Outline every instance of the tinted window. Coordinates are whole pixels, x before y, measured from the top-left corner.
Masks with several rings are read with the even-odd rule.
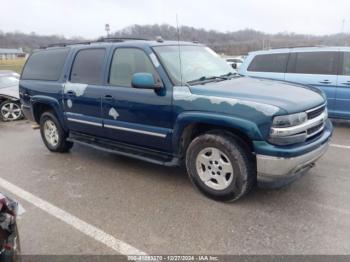
[[[249,66],[247,71],[264,72],[271,72],[284,73],[286,70],[286,66],[288,58],[288,53],[278,53],[280,54],[275,54],[257,55],[253,60]]]
[[[147,73],[151,73],[156,78],[157,74],[154,68],[152,63],[146,54],[142,50],[133,48],[120,48],[115,51],[112,62],[110,72],[109,83],[113,85],[131,87],[131,82],[133,74],[143,72]]]
[[[343,70],[343,75],[346,75],[350,76],[350,52],[345,52],[344,55]]]
[[[71,82],[79,83],[92,84],[100,84],[101,82],[102,70],[105,53],[105,49],[87,49],[79,51],[75,58],[71,73],[71,77],[70,78]]]
[[[40,51],[32,54],[27,62],[22,74],[21,78],[24,79],[40,80],[44,80],[55,81],[59,79],[61,73],[67,56],[69,52],[69,48],[59,49]]]
[[[296,59],[294,67],[294,71],[292,68],[292,72],[303,74],[315,74],[332,75],[337,74],[337,64],[338,58],[337,52],[305,52],[296,54]]]

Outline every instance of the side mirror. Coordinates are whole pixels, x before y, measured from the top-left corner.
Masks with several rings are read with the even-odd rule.
[[[131,83],[132,87],[136,88],[147,89],[153,89],[160,88],[159,84],[158,86],[152,74],[150,73],[134,73],[132,77],[132,81]]]
[[[237,69],[237,65],[238,64],[235,63],[231,64],[231,65],[233,69]]]

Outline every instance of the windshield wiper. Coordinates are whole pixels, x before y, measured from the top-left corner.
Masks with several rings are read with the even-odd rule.
[[[226,74],[219,76],[222,78],[229,79],[233,77],[240,75],[239,74],[235,72],[230,72]]]
[[[204,84],[210,82],[217,80],[224,80],[228,79],[224,76],[214,76],[208,77],[204,76],[197,79],[193,80],[187,82],[187,84],[192,85],[198,83]]]

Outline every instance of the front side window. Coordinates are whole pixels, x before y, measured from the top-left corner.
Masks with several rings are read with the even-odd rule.
[[[275,54],[271,54],[257,55],[253,60],[249,66],[247,71],[260,72],[270,72],[281,73],[285,73],[288,57],[288,53],[279,53]]]
[[[350,52],[345,52],[344,54],[343,69],[343,75],[345,75],[350,76]]]
[[[131,87],[131,83],[133,74],[138,73],[151,73],[156,79],[157,74],[155,69],[152,63],[149,58],[144,51],[134,48],[118,48],[114,53],[110,69],[109,84],[118,86]]]
[[[294,73],[305,74],[310,74],[331,75],[337,75],[338,53],[336,52],[302,52],[296,54],[296,57]]]
[[[102,70],[105,54],[105,49],[86,49],[78,52],[76,56],[72,67],[70,81],[74,83],[80,83],[96,85],[101,84],[102,74]]]
[[[229,66],[224,59],[220,58],[214,51],[207,47],[199,46],[178,46],[158,46],[153,48],[155,50],[171,78],[175,84],[180,84],[190,82],[203,77],[212,77],[226,75],[230,73],[234,74],[232,67]]]
[[[32,54],[26,64],[23,70],[22,74],[21,79],[26,80],[38,80],[57,81],[60,76],[66,59],[69,53],[69,48],[61,48],[59,49],[55,49],[39,51]]]

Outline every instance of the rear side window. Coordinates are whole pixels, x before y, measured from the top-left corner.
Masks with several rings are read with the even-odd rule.
[[[60,49],[46,50],[33,53],[28,60],[24,69],[22,73],[21,79],[28,80],[38,80],[57,81],[61,74],[64,64],[69,52],[69,48],[63,48],[65,49]]]
[[[289,70],[291,73],[308,74],[334,75],[337,74],[338,60],[338,52],[302,52],[295,54],[294,63],[290,66]]]
[[[273,54],[257,55],[253,60],[249,66],[247,71],[260,72],[267,72],[284,73],[286,70],[287,63],[288,57],[288,53],[279,53],[277,54]]]
[[[152,63],[149,58],[144,51],[134,48],[118,48],[114,53],[110,71],[109,82],[110,84],[118,86],[131,87],[131,83],[132,77],[134,73],[151,73],[156,79],[158,75]]]
[[[345,75],[350,76],[350,52],[345,52],[344,54],[343,69],[343,75]]]
[[[102,70],[105,54],[105,49],[100,48],[98,49],[87,49],[79,51],[75,58],[72,68],[71,73],[70,81],[74,83],[95,84],[101,84],[102,74]]]

